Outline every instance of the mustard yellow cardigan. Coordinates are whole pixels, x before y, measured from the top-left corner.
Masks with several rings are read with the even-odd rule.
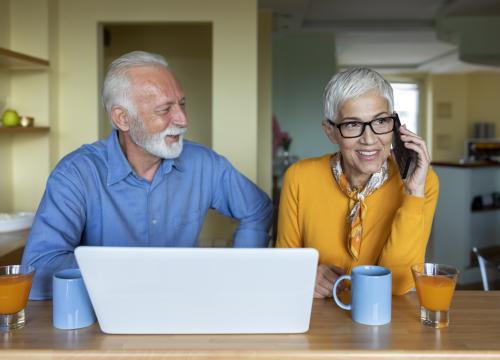
[[[426,181],[424,198],[417,197],[405,194],[403,184],[392,157],[389,162],[390,173],[388,181],[365,200],[367,207],[359,258],[356,262],[347,251],[347,224],[348,198],[341,191],[333,177],[329,162],[330,154],[321,157],[306,159],[293,164],[286,172],[282,187],[279,210],[277,247],[295,248],[300,247],[309,247],[317,249],[320,255],[319,263],[340,266],[350,273],[351,268],[358,265],[376,264],[389,268],[393,274],[393,294],[403,294],[414,287],[410,266],[424,261],[426,247],[438,198],[439,184],[438,178],[433,170],[429,169]]]

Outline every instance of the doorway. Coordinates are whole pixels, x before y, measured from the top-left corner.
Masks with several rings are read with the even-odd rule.
[[[101,65],[101,85],[107,68],[112,61],[122,55],[131,51],[140,50],[159,54],[165,57],[169,67],[182,84],[186,99],[186,109],[189,121],[187,139],[206,146],[212,149],[212,95],[213,83],[212,79],[213,65],[212,54],[213,34],[212,23],[186,23],[153,24],[102,24]],[[227,246],[231,244],[234,231],[238,224],[235,220],[227,218],[213,211],[209,211],[199,237],[199,246]],[[105,111],[101,106],[100,121],[100,139],[108,136],[113,129]]]

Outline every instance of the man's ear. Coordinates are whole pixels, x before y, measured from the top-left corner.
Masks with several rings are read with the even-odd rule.
[[[128,113],[126,109],[120,106],[114,106],[112,107],[111,112],[111,119],[116,128],[122,131],[128,131],[130,127],[130,118]]]
[[[322,123],[322,128],[326,135],[333,144],[338,144],[338,142],[336,138],[336,134],[334,126],[332,125],[325,119]]]

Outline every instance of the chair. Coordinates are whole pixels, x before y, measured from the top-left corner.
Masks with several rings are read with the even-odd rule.
[[[491,247],[483,248],[479,249],[476,247],[472,247],[472,252],[475,254],[480,271],[484,291],[490,291],[490,281],[492,281],[488,279],[488,269],[494,269],[500,272],[500,246],[493,246]]]

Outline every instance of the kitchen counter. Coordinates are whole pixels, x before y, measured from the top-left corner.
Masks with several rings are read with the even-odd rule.
[[[426,254],[426,261],[447,264],[452,264],[460,269],[461,273],[459,279],[460,285],[472,285],[481,283],[481,278],[478,267],[472,267],[470,253],[473,246],[480,248],[500,245],[500,207],[493,206],[492,193],[500,193],[500,166],[479,166],[468,167],[463,164],[446,166],[448,165],[433,164],[433,168],[440,180],[439,197],[433,223],[431,236]],[[482,203],[480,209],[478,205],[473,206],[474,198],[486,196],[491,197],[491,203]]]
[[[98,324],[79,330],[59,330],[52,327],[52,305],[50,301],[30,302],[27,309],[28,323],[24,328],[3,335],[0,359],[136,359],[140,358],[157,359],[358,359],[477,359],[481,358],[500,359],[500,291],[485,292],[479,291],[456,291],[453,302],[450,327],[440,330],[423,326],[419,320],[419,308],[417,296],[413,293],[393,298],[392,323],[382,326],[368,326],[355,323],[351,320],[349,312],[342,310],[335,305],[332,299],[318,299],[314,301],[310,329],[306,334],[214,335],[109,335],[101,332]]]
[[[448,167],[461,168],[483,168],[500,167],[500,163],[496,162],[476,161],[478,162],[469,162],[465,163],[453,162],[432,162],[432,166]]]
[[[0,233],[0,264],[13,263],[7,260],[11,258],[14,260],[20,256],[16,253],[22,252],[27,238],[29,234],[30,228],[25,230],[5,233]],[[15,253],[15,256],[11,255]]]

